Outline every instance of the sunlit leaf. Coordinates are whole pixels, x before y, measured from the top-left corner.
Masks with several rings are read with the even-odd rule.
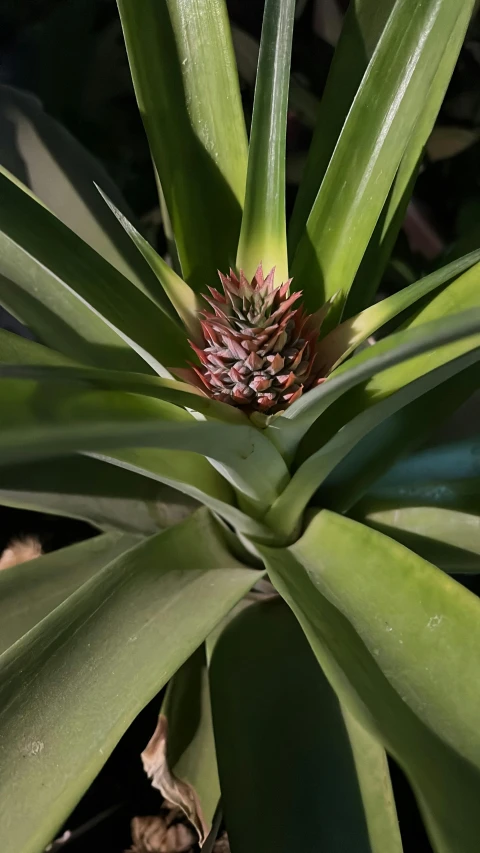
[[[223,0],[155,0],[119,0],[118,4],[136,95],[169,213],[185,280],[198,290],[215,281],[217,268],[226,271],[235,260],[245,188],[247,147],[244,121],[226,8]]]
[[[394,248],[397,237],[405,218],[415,183],[420,167],[425,145],[430,135],[447,90],[465,35],[465,18],[460,14],[441,58],[434,80],[430,87],[427,99],[408,141],[390,191],[359,267],[347,299],[344,316],[349,317],[373,302],[381,278]]]
[[[252,278],[260,262],[266,272],[276,266],[277,284],[288,279],[288,267],[286,237],[285,186],[285,164],[286,132],[290,62],[295,6],[295,0],[266,0],[263,20],[250,139],[245,202],[237,256],[237,267],[244,270],[248,278]]]
[[[373,53],[396,0],[355,0],[349,4],[320,105],[314,135],[308,155],[307,163],[299,189],[289,226],[289,251],[292,259],[297,247],[346,118]]]
[[[194,292],[183,280],[163,259],[113,203],[110,199],[102,193],[106,202],[141,254],[145,259],[158,279],[161,286],[188,331],[197,343],[200,333],[200,323],[197,315],[199,308],[199,301]]]
[[[367,308],[360,313],[336,327],[319,344],[319,353],[324,372],[332,370],[348,357],[355,349],[388,322],[437,288],[458,276],[471,266],[477,265],[480,260],[480,249],[438,270]],[[476,275],[480,275],[480,264],[476,268]]]
[[[452,34],[461,24],[465,30],[474,4],[468,0],[433,0],[412,6],[410,0],[397,0],[380,38],[350,109],[294,257],[292,271],[304,293],[307,308],[313,309],[339,290],[347,295],[389,191],[410,136],[429,96],[429,90]]]
[[[17,315],[23,302],[16,303],[17,292],[30,309],[28,316],[21,314],[44,342],[90,363],[114,366],[114,359],[111,353],[108,362],[102,361],[100,344],[111,347],[114,339],[118,349],[127,346],[132,347],[150,367],[158,372],[188,358],[190,351],[181,329],[154,303],[44,207],[39,204],[5,175],[0,172],[0,271],[13,283],[12,287],[2,285],[1,301]],[[45,304],[41,328],[36,326],[33,304],[37,305],[39,281],[42,287],[42,300]],[[46,317],[53,313],[56,323],[50,332]],[[97,340],[98,319],[106,335]],[[87,339],[85,348],[78,342],[74,350],[75,337]],[[73,336],[64,316],[64,306],[70,317]],[[100,346],[90,348],[87,343],[93,338]],[[57,337],[56,329],[63,330],[61,338]]]

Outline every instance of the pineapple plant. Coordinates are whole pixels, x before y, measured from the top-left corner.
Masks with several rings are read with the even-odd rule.
[[[285,213],[285,140],[295,0],[266,0],[251,129],[247,138],[224,0],[117,0],[134,86],[152,155],[170,248],[170,264],[143,238],[105,182],[82,161],[86,191],[78,191],[78,150],[73,145],[60,166],[49,158],[52,175],[68,183],[70,204],[63,214],[49,182],[28,189],[4,168],[0,174],[0,304],[32,329],[35,342],[0,331],[0,502],[84,518],[100,530],[92,540],[0,572],[0,827],[4,848],[15,853],[39,853],[48,845],[138,712],[168,683],[156,731],[142,758],[154,785],[187,815],[204,850],[211,850],[223,817],[233,853],[355,850],[364,853],[401,853],[402,843],[386,755],[393,757],[411,782],[434,853],[477,853],[479,836],[480,744],[478,732],[480,604],[461,577],[479,572],[478,437],[439,444],[434,431],[477,391],[480,345],[480,249],[453,261],[380,301],[374,299],[406,208],[424,148],[438,113],[473,11],[474,0],[352,0],[328,79],[304,176],[289,224]]]

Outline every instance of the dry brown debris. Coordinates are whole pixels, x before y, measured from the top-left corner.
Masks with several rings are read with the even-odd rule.
[[[20,539],[12,540],[0,555],[0,570],[6,569],[30,560],[42,555],[42,547],[38,539],[30,536]]]
[[[132,840],[133,844],[128,853],[196,853],[199,849],[197,842],[197,834],[187,821],[183,812],[178,808],[164,808],[158,816],[135,817],[131,822]],[[226,832],[214,845],[213,853],[231,853]]]

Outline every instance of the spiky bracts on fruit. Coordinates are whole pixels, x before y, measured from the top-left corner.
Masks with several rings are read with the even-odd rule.
[[[302,295],[299,291],[288,295],[291,279],[275,288],[273,268],[265,278],[261,264],[250,283],[241,270],[238,278],[231,269],[229,277],[219,273],[224,293],[209,287],[210,296],[205,297],[212,310],[201,312],[200,319],[205,345],[203,349],[191,344],[202,365],[193,367],[196,378],[195,383],[214,399],[240,407],[249,413],[256,411],[273,414],[283,410],[300,397],[305,390],[322,380],[316,369],[316,348],[323,312],[316,315],[306,315],[301,307],[294,307]]]

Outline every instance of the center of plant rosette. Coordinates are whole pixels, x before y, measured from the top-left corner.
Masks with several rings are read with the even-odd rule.
[[[250,283],[241,270],[238,278],[231,269],[228,277],[219,272],[223,293],[209,287],[210,296],[204,296],[212,310],[201,312],[200,319],[205,345],[203,349],[191,344],[200,361],[200,366],[194,366],[195,384],[214,399],[243,408],[248,412],[258,411],[273,414],[283,410],[300,397],[305,390],[322,381],[316,368],[316,348],[321,320],[318,315],[308,315],[297,304],[302,292],[289,293],[291,279],[276,287],[274,283],[275,268],[264,278],[261,264]]]

